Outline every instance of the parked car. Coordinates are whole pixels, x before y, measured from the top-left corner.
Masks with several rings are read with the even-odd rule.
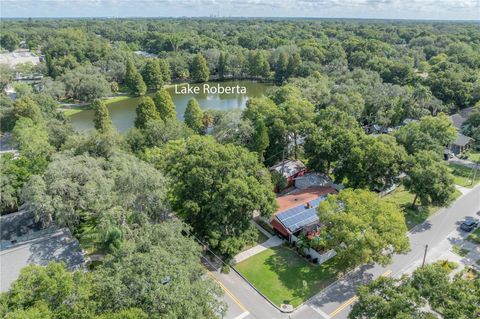
[[[478,226],[478,222],[476,219],[472,218],[466,218],[462,223],[460,226],[461,229],[467,232],[471,232],[473,230]]]

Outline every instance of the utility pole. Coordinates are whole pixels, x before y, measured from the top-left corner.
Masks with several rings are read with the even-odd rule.
[[[424,255],[422,264],[422,268],[424,267],[426,259],[427,252],[428,248],[428,244],[426,244],[425,247]]]

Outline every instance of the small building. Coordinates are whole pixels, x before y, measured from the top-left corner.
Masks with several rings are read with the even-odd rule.
[[[454,153],[456,155],[460,154],[471,148],[473,144],[473,138],[471,138],[460,133],[458,133],[456,140],[450,144],[449,148],[453,154]]]
[[[312,187],[304,190],[295,190],[294,192],[277,198],[277,202],[279,209],[271,219],[270,224],[277,233],[286,238],[290,238],[291,235],[296,235],[303,230],[312,229],[320,224],[316,209],[320,203],[326,199],[328,194],[336,193],[335,189],[331,187]]]
[[[301,161],[297,160],[286,160],[271,167],[270,166],[270,171],[275,171],[279,173],[284,176],[287,180],[288,184],[287,186],[291,186],[294,184],[295,178],[299,177],[304,175],[306,171],[306,167]]]

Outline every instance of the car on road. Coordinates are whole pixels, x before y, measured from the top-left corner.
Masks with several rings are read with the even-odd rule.
[[[473,230],[478,226],[478,222],[476,219],[472,218],[466,218],[462,223],[460,226],[461,229],[467,232],[471,232]]]

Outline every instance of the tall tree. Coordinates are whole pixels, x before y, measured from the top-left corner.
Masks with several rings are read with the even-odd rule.
[[[428,150],[435,151],[440,154],[448,144],[454,140],[457,134],[456,130],[452,123],[451,119],[445,114],[442,113],[434,117],[432,116],[425,116],[417,122],[410,123],[404,126],[395,132],[395,136],[398,142],[403,145],[410,155],[422,150]]]
[[[129,59],[127,62],[126,69],[125,82],[129,88],[132,93],[136,95],[140,95],[140,96],[145,94],[147,88],[143,79],[141,75],[138,71],[134,63]]]
[[[40,123],[43,119],[43,115],[39,106],[33,99],[27,96],[17,100],[15,102],[13,105],[13,110],[16,121],[22,117],[31,119],[35,123]]]
[[[273,188],[268,171],[258,162],[258,156],[232,144],[223,145],[218,143],[211,137],[194,135],[184,142],[170,142],[165,149],[160,150],[166,164],[159,163],[172,180],[171,201],[174,209],[193,229],[198,237],[208,242],[211,247],[228,256],[234,256],[246,243],[251,235],[251,226],[250,221],[255,210],[264,216],[270,216],[276,209],[275,197],[272,190]]]
[[[142,77],[144,81],[148,88],[155,90],[157,90],[161,88],[163,84],[163,77],[160,64],[158,60],[156,59],[148,59],[142,71]]]
[[[196,99],[193,98],[188,101],[187,107],[184,114],[184,120],[185,124],[195,132],[199,134],[203,132],[204,127],[203,122],[203,113]]]
[[[218,62],[217,69],[219,76],[220,79],[224,79],[227,74],[227,57],[226,53],[222,52],[221,51]]]
[[[385,318],[402,318],[433,319],[437,316],[429,317],[423,309],[426,304],[425,300],[421,298],[418,292],[410,284],[408,278],[400,279],[396,279],[384,277],[380,277],[368,285],[362,286],[358,289],[357,294],[359,298],[358,302],[354,305],[348,319]]]
[[[131,229],[132,242],[122,247],[118,253],[105,259],[103,266],[93,274],[96,280],[95,284],[98,300],[103,309],[113,310],[131,308],[140,308],[152,318],[156,319],[174,317],[190,319],[199,318],[203,319],[220,318],[225,309],[223,304],[219,299],[221,292],[220,288],[209,279],[204,277],[204,268],[198,261],[201,253],[199,246],[191,237],[183,235],[189,231],[186,226],[178,222],[165,222],[158,224],[145,223],[142,227]],[[182,293],[172,293],[174,291]]]
[[[275,69],[275,81],[279,84],[283,83],[283,81],[287,78],[288,58],[288,54],[285,52],[281,52],[276,62]]]
[[[383,201],[376,193],[360,189],[344,189],[337,195],[331,195],[317,208],[320,221],[325,227],[323,231],[326,248],[333,249],[337,252],[336,260],[340,268],[344,270],[353,268],[361,264],[378,263],[385,265],[389,262],[394,254],[403,253],[409,251],[409,241],[406,235],[407,230],[403,213],[397,205]]]
[[[201,53],[198,53],[194,58],[192,62],[191,69],[191,73],[192,79],[196,82],[204,82],[208,81],[209,77],[209,70],[206,59],[205,58]]]
[[[135,127],[140,128],[145,128],[148,122],[160,119],[160,115],[158,112],[154,102],[150,97],[146,96],[141,98],[137,107],[136,112]]]
[[[402,145],[398,145],[394,137],[387,135],[375,137],[368,135],[363,135],[358,141],[341,159],[335,168],[335,176],[340,180],[347,178],[349,187],[360,188],[367,188],[371,190],[382,190],[386,187],[390,187],[397,182],[398,177],[401,173],[407,158],[407,155]]]
[[[155,95],[153,99],[155,104],[155,106],[162,120],[167,121],[172,120],[176,118],[176,113],[175,106],[172,99],[170,93],[169,95],[168,91],[162,88]]]
[[[94,110],[94,118],[93,120],[95,129],[101,132],[105,132],[110,130],[114,127],[113,126],[109,113],[108,109],[104,101],[99,99],[97,99],[92,103],[92,107]]]
[[[36,124],[29,118],[20,118],[16,123],[14,128],[12,131],[12,139],[15,144],[16,142],[20,154],[30,159],[33,159],[37,157],[48,158],[54,151],[54,147],[49,142],[48,132],[46,128],[43,124]]]
[[[364,133],[360,126],[354,117],[334,107],[330,107],[321,110],[315,118],[314,125],[309,131],[306,138],[305,145],[305,154],[308,159],[308,166],[320,172],[330,173],[331,165],[346,158],[357,143]]]
[[[452,199],[452,195],[455,190],[453,177],[448,170],[447,166],[439,160],[439,155],[430,151],[420,151],[410,157],[405,171],[407,175],[403,181],[406,189],[415,195],[412,205],[414,207],[418,198],[424,207],[431,204],[437,206],[446,206]]]
[[[260,161],[263,161],[264,155],[264,153],[267,148],[269,144],[269,141],[268,130],[263,120],[259,119],[256,123],[254,133],[252,137],[252,151],[254,151],[258,153]]]
[[[163,81],[163,83],[169,83],[171,80],[171,73],[170,66],[169,62],[165,59],[160,59],[159,62],[160,67]]]

